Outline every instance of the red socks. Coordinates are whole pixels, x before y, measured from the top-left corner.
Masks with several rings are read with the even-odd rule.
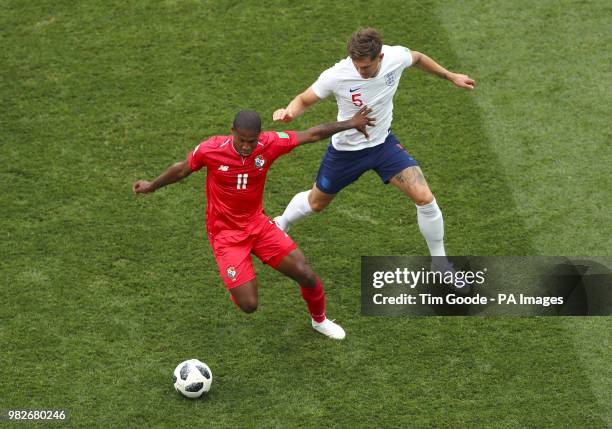
[[[303,299],[305,300],[312,318],[315,322],[320,323],[325,320],[325,293],[319,278],[316,277],[316,287],[306,287],[300,286]]]

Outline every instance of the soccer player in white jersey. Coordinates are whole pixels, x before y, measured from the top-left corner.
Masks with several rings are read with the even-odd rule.
[[[276,121],[290,122],[315,103],[333,94],[337,100],[339,121],[349,119],[365,104],[372,109],[372,115],[378,119],[374,127],[369,127],[366,135],[354,130],[345,131],[334,135],[320,166],[313,188],[295,195],[281,216],[274,219],[285,232],[292,224],[314,212],[321,212],[342,189],[358,179],[366,171],[373,168],[384,183],[391,183],[410,198],[416,205],[419,228],[427,243],[431,256],[446,256],[444,245],[444,229],[442,213],[417,163],[400,144],[392,132],[393,98],[404,70],[412,66],[450,81],[459,88],[473,89],[476,82],[467,75],[450,72],[426,55],[401,46],[384,46],[380,35],[375,29],[366,28],[355,31],[348,41],[348,57],[322,73],[314,84],[293,99],[287,107],[275,111],[272,118]]]

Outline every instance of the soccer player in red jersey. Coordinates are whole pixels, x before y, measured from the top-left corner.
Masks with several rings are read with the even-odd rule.
[[[255,111],[241,110],[234,119],[231,136],[214,136],[199,144],[188,156],[186,160],[175,163],[153,181],[138,180],[133,185],[133,192],[137,194],[151,193],[163,186],[177,182],[204,167],[208,168],[206,183],[207,204],[206,225],[208,236],[222,279],[229,290],[232,301],[246,313],[254,313],[258,304],[257,282],[250,255],[254,254],[265,263],[298,282],[312,318],[312,325],[315,330],[331,338],[342,339],[346,336],[343,328],[325,317],[325,295],[321,282],[291,238],[276,225],[264,212],[262,202],[266,176],[271,164],[279,157],[303,143],[310,143],[325,139],[338,132],[354,128],[367,135],[366,126],[374,126],[374,119],[367,116],[371,111],[365,105],[350,120],[320,125],[299,132],[289,131],[281,132],[261,131],[261,119]]]

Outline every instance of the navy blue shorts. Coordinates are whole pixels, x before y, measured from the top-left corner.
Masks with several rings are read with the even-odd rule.
[[[316,186],[322,191],[329,194],[335,194],[358,179],[363,173],[371,169],[375,171],[385,184],[395,175],[408,167],[417,166],[418,162],[413,158],[409,154],[390,131],[383,144],[355,151],[338,151],[329,143],[326,153],[322,159],[316,180]]]

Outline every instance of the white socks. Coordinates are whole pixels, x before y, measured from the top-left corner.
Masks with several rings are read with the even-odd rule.
[[[305,217],[313,213],[308,201],[308,196],[312,190],[301,192],[295,195],[289,203],[282,215],[274,219],[281,228],[282,230],[287,231],[292,224]]]
[[[434,199],[431,203],[417,207],[417,217],[419,228],[428,245],[429,251],[431,256],[446,256],[444,245],[444,225],[442,213]],[[290,226],[301,219],[313,213],[308,201],[308,195],[312,191],[308,190],[295,195],[289,203],[282,215],[274,219],[277,223],[284,231],[288,231]]]
[[[428,204],[420,206],[417,205],[417,217],[419,228],[427,243],[431,256],[446,256],[445,252],[443,239],[444,237],[444,226],[442,213],[437,204],[435,198],[432,202]]]

